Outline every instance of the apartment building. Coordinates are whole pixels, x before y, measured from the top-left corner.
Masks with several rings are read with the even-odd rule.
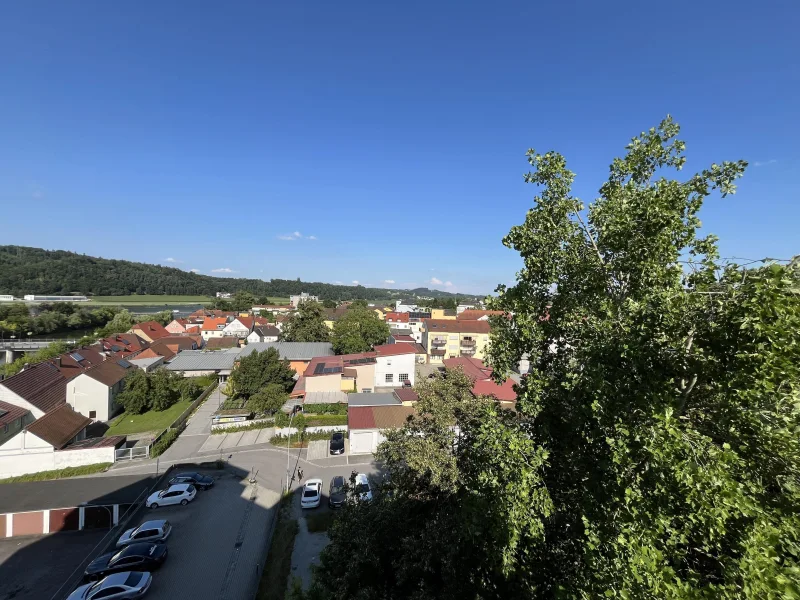
[[[442,363],[444,359],[462,357],[483,360],[489,340],[490,325],[488,321],[476,320],[464,320],[424,319],[422,329],[422,344],[429,356],[430,362],[436,364]]]

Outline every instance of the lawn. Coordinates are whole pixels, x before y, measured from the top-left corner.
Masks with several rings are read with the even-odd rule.
[[[96,304],[122,304],[126,305],[133,304],[157,305],[162,304],[179,304],[184,303],[188,304],[205,303],[214,302],[211,297],[199,295],[130,295],[128,296],[95,296],[91,298],[91,303]]]
[[[180,416],[191,404],[193,400],[183,400],[164,411],[149,411],[145,413],[137,415],[131,415],[124,413],[113,421],[105,436],[136,434],[152,431],[162,431]]]
[[[68,467],[63,469],[40,472],[0,479],[0,484],[9,483],[28,482],[61,479],[66,478],[97,473],[107,470],[113,463],[98,463],[96,464],[88,465],[77,467]]]

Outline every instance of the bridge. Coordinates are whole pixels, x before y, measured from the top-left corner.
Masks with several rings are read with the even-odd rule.
[[[6,363],[11,363],[22,354],[34,352],[46,347],[55,342],[62,342],[68,344],[75,344],[78,340],[73,340],[53,338],[51,339],[38,339],[34,340],[22,339],[0,339],[0,351],[5,351],[6,355],[5,359]]]

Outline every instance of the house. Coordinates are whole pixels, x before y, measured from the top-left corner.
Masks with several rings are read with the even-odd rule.
[[[375,382],[375,387],[396,387],[406,385],[415,385],[416,357],[419,349],[412,344],[386,344],[373,347],[376,355]]]
[[[488,320],[492,316],[502,315],[506,313],[502,312],[504,311],[494,310],[467,309],[457,314],[456,320]]]
[[[292,307],[296,308],[302,302],[311,301],[316,302],[320,301],[319,300],[318,296],[310,295],[304,292],[298,295],[290,295],[290,303]]]
[[[456,315],[460,314],[466,310],[473,309],[477,309],[476,305],[472,304],[459,304],[456,308]]]
[[[456,310],[452,309],[444,309],[434,308],[430,310],[432,319],[441,320],[455,320],[457,316]]]
[[[416,342],[413,336],[409,334],[402,334],[395,332],[398,330],[394,330],[391,334],[388,341],[389,344],[400,343],[416,343]]]
[[[369,309],[373,311],[380,320],[385,320],[385,318],[386,312],[384,308],[373,305],[369,305]]]
[[[288,314],[293,311],[295,307],[290,304],[288,305],[260,305],[252,307],[251,311],[255,314],[264,313],[270,312],[274,314]]]
[[[246,339],[254,327],[254,318],[240,316],[235,318],[226,325],[222,331],[222,335],[225,337],[235,337],[239,339]]]
[[[474,358],[459,357],[444,359],[444,364],[447,369],[461,368],[467,377],[473,381],[472,393],[475,397],[484,396],[492,397],[503,406],[507,408],[514,408],[517,397],[513,380],[507,379],[501,384],[494,382],[492,378],[493,369],[480,360]]]
[[[349,308],[324,308],[325,316],[324,321],[327,327],[332,330],[336,321],[337,321],[343,317],[348,313]]]
[[[416,414],[415,408],[399,404],[383,404],[370,406],[354,406],[348,408],[348,425],[350,444],[350,454],[366,454],[375,452],[379,444],[385,440],[384,431],[388,429],[401,427]]]
[[[217,337],[223,337],[223,331],[227,325],[228,321],[228,317],[205,317],[201,329],[201,334],[204,340],[208,340]]]
[[[418,306],[415,304],[401,300],[396,300],[394,312],[405,313],[412,312],[416,312],[420,310]]]
[[[34,421],[34,418],[30,411],[26,408],[10,404],[4,402],[0,402],[0,447],[22,430],[26,426]]]
[[[155,321],[145,321],[134,325],[129,332],[138,336],[148,342],[151,342],[171,334],[161,324]]]
[[[155,357],[138,358],[131,358],[127,361],[134,366],[146,372],[151,372],[157,368],[164,365],[165,361],[163,356],[153,356]]]
[[[409,328],[409,312],[387,312],[385,316],[384,320],[390,328]]]
[[[280,330],[273,326],[269,325],[264,325],[260,326],[256,326],[253,330],[247,337],[248,344],[249,343],[277,342],[281,334]]]
[[[29,410],[36,419],[65,403],[67,380],[56,365],[49,361],[27,367],[13,376],[0,382],[0,401]]]
[[[128,372],[135,367],[125,359],[114,360],[110,359],[87,370],[67,383],[66,402],[77,412],[93,421],[107,421],[119,411],[119,407],[116,402],[116,398],[124,390],[124,380]]]
[[[232,371],[239,356],[241,349],[237,347],[215,351],[201,350],[193,350],[181,352],[165,365],[166,369],[182,373],[184,377],[192,377],[206,375],[217,375],[220,383],[224,383]]]
[[[154,342],[146,349],[136,355],[136,359],[148,359],[161,357],[166,361],[170,360],[178,353],[185,350],[194,350],[198,349],[197,336],[179,336],[175,335],[162,338]]]
[[[422,326],[423,338],[422,346],[426,349],[430,363],[441,363],[446,358],[465,357],[483,359],[485,351],[489,341],[490,326],[488,321],[474,320],[451,320],[425,319]]]
[[[228,336],[228,337],[215,338],[209,339],[205,346],[205,350],[216,350],[232,348],[239,348],[239,339],[236,337],[232,337]]]
[[[414,384],[416,355],[417,351],[413,344],[377,345],[373,351],[348,355],[315,357],[302,373],[302,381],[298,380],[292,395],[297,396],[301,388],[306,393],[340,391],[353,391],[370,393],[383,388]]]
[[[244,357],[255,351],[261,352],[269,348],[275,348],[278,352],[282,360],[288,360],[291,368],[301,375],[304,372],[313,358],[320,357],[333,356],[332,344],[328,342],[268,342],[266,343],[258,343],[248,344],[241,352],[241,357]]]
[[[167,332],[173,335],[178,335],[187,333],[187,325],[191,325],[189,319],[183,318],[179,319],[175,319],[165,326]]]
[[[216,298],[225,299],[230,299],[232,296],[232,294],[228,292],[218,292],[220,291],[216,292]]]
[[[51,360],[59,369],[66,379],[70,379],[82,373],[87,369],[106,360],[107,356],[101,352],[99,347],[82,347],[61,355]]]
[[[408,323],[407,327],[411,330],[411,334],[417,344],[422,342],[422,326],[425,319],[431,318],[431,313],[427,311],[417,311],[406,313],[408,316]]]
[[[117,334],[98,340],[97,344],[100,346],[101,350],[111,356],[120,357],[128,357],[136,354],[149,347],[149,343],[133,333],[125,333],[123,334]]]

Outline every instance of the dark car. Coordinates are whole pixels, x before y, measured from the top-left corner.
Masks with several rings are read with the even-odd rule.
[[[335,455],[344,454],[345,444],[345,438],[343,432],[335,432],[332,436],[330,442],[330,454]]]
[[[343,476],[336,476],[331,479],[329,491],[329,507],[334,508],[339,508],[346,502],[345,479]]]
[[[214,480],[212,477],[194,472],[188,472],[184,473],[180,473],[174,476],[169,482],[170,486],[181,483],[188,483],[193,485],[197,488],[204,491],[210,489],[214,484]]]
[[[133,543],[115,552],[101,555],[89,564],[84,573],[84,580],[89,581],[95,581],[103,578],[113,573],[129,571],[140,571],[149,572],[161,567],[167,556],[167,545],[162,543]]]

